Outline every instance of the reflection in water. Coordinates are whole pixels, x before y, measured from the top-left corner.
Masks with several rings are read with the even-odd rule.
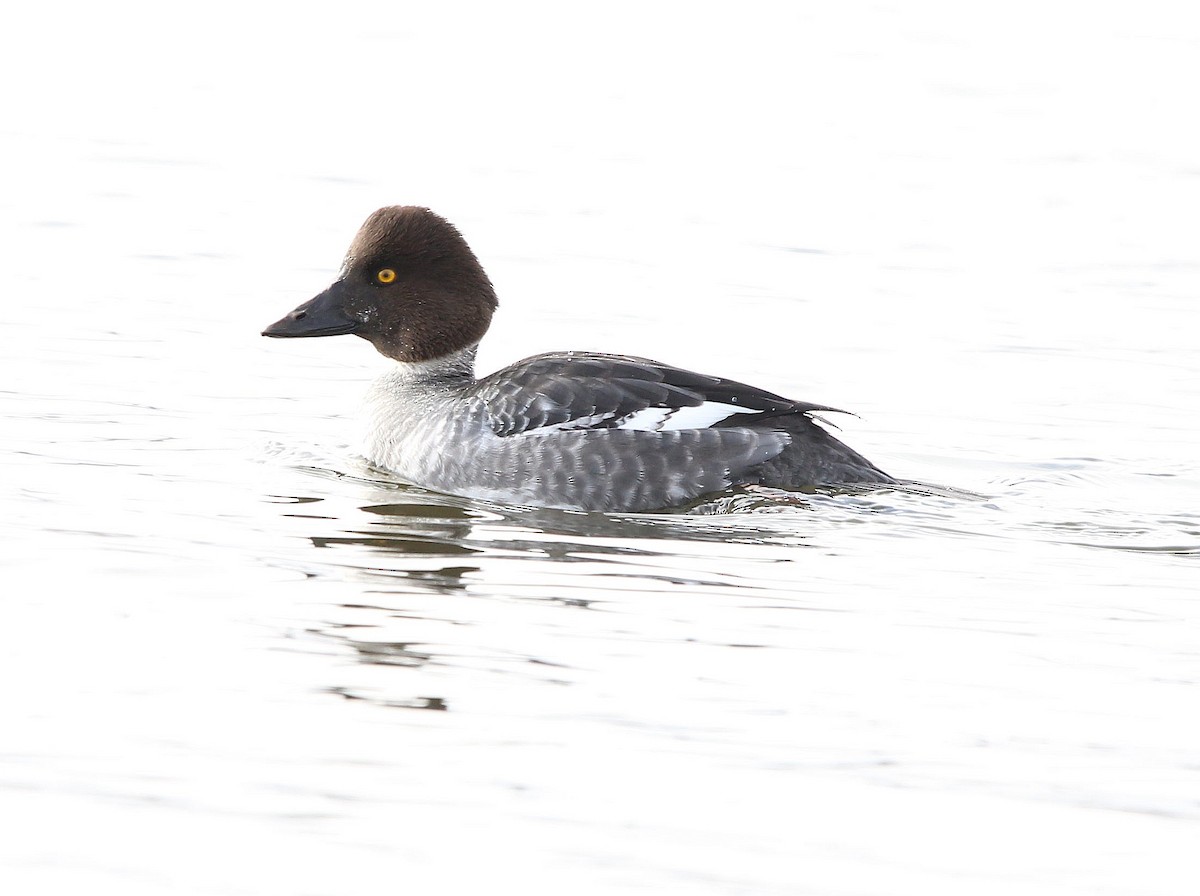
[[[335,514],[305,516],[309,520],[332,523],[334,530],[308,536],[316,548],[366,549],[340,561],[373,576],[394,576],[419,585],[461,587],[478,566],[429,567],[411,562],[429,558],[467,556],[588,565],[594,575],[620,575],[623,567],[639,578],[692,586],[715,584],[712,575],[689,575],[689,570],[714,571],[714,561],[729,560],[724,581],[739,577],[739,587],[756,587],[743,564],[750,555],[762,561],[763,553],[741,551],[742,546],[788,548],[787,559],[795,560],[795,550],[820,550],[829,537],[850,532],[859,540],[938,537],[1026,540],[1136,552],[1159,551],[1190,555],[1199,550],[1197,516],[1187,511],[1118,516],[1110,507],[1053,507],[1042,496],[1071,496],[1061,488],[1079,478],[1078,459],[1069,464],[1000,484],[991,496],[925,486],[790,493],[758,489],[738,489],[685,510],[656,514],[603,514],[486,504],[412,488],[394,480],[326,470],[322,473],[376,489],[405,492],[405,501],[359,503],[357,525]],[[288,498],[293,503],[314,503],[322,497]]]
[[[346,536],[336,537],[313,537],[313,544],[317,547],[326,547],[343,544],[368,546],[391,552],[412,554],[419,556],[457,555],[476,553],[475,549],[449,542],[443,542],[428,538],[393,536],[376,536],[369,532],[353,532]]]
[[[418,697],[411,700],[396,700],[372,701],[379,705],[391,708],[416,709],[442,711],[448,710],[448,706],[442,698],[436,697]],[[354,694],[343,688],[331,688],[327,691],[350,700],[363,700],[367,698]]]
[[[379,710],[435,710],[375,720],[408,731],[433,720],[474,738],[462,753],[502,776],[483,756],[521,755],[535,743],[563,752],[608,736],[627,754],[659,756],[667,765],[701,755],[704,765],[781,776],[820,774],[827,781],[919,794],[948,779],[957,792],[1007,800],[1052,797],[1060,806],[1127,807],[1132,789],[1109,772],[1143,762],[1142,744],[1081,669],[1109,670],[1114,654],[1165,679],[1189,680],[1175,617],[1164,608],[1096,607],[1096,600],[1121,574],[1075,545],[1114,541],[1131,553],[1173,531],[1197,540],[1195,512],[1116,513],[1110,508],[1063,506],[1081,472],[1076,466],[997,483],[987,498],[945,490],[906,489],[785,495],[737,492],[679,514],[607,515],[484,505],[365,476],[352,477],[353,491],[325,491],[323,515],[293,521],[310,547],[291,556],[311,572],[308,556],[327,557],[316,576],[356,588],[357,599],[325,603],[310,630],[345,658],[327,670],[322,691]],[[1181,774],[1180,755],[1163,753],[1164,780]],[[1027,583],[1052,578],[1055,591],[1013,589],[1014,577]],[[1092,481],[1120,483],[1115,474],[1096,471]],[[1143,713],[1141,731],[1164,724]],[[1152,810],[1174,805],[1165,790]],[[1073,777],[1064,782],[1060,763],[1071,763]]]
[[[487,514],[451,504],[431,503],[392,503],[388,504],[367,505],[360,508],[365,512],[396,519],[475,520],[488,517]]]
[[[417,667],[427,663],[434,657],[431,653],[414,650],[412,644],[349,640],[350,644],[360,653],[365,661],[382,665]]]
[[[933,543],[944,545],[932,568],[955,565],[956,543],[1005,554],[1015,545],[1044,544],[1077,551],[1078,546],[1196,556],[1197,515],[1187,512],[1117,519],[1109,508],[1058,508],[1046,500],[1080,477],[1083,461],[1075,460],[997,485],[990,496],[924,487],[784,493],[742,489],[679,512],[643,515],[600,514],[483,504],[409,487],[377,473],[326,469],[317,474],[327,481],[350,483],[366,498],[339,511],[288,517],[313,527],[306,540],[335,559],[314,566],[304,559],[306,575],[358,582],[364,599],[327,606],[327,617],[314,632],[352,652],[362,666],[405,671],[418,679],[373,677],[362,684],[330,686],[333,692],[391,707],[450,709],[456,702],[448,693],[432,698],[427,677],[438,670],[479,671],[538,684],[571,684],[599,660],[580,649],[580,634],[595,629],[599,638],[625,638],[631,617],[636,631],[658,617],[662,626],[638,635],[665,644],[705,643],[726,648],[769,647],[778,643],[779,631],[756,623],[788,613],[787,629],[805,630],[794,612],[847,613],[844,582],[828,580],[827,561],[845,551],[890,553],[898,570],[888,589],[900,588],[905,577],[920,592],[929,567],[911,569],[894,554],[897,538],[919,546],[918,556]],[[710,620],[732,610],[727,630],[697,632],[687,620],[702,609]],[[345,497],[334,493],[273,499],[311,507]],[[982,619],[962,625],[1000,631],[1013,624]],[[512,630],[510,619],[521,619],[521,630]],[[564,652],[563,635],[576,642]]]

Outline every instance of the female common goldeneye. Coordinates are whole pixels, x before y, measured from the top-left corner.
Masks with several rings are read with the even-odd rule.
[[[590,511],[646,511],[681,505],[731,486],[758,484],[787,489],[836,484],[882,484],[896,481],[814,422],[813,413],[837,409],[789,399],[727,379],[687,371],[642,358],[583,352],[550,353],[532,357],[478,380],[474,374],[475,353],[498,304],[493,285],[456,227],[423,207],[387,207],[372,213],[353,240],[338,278],[329,288],[267,328],[262,335],[283,338],[356,334],[398,364],[371,387],[365,455],[372,463],[424,488],[496,502]]]

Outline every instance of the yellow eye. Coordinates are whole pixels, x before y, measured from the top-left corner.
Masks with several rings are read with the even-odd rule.
[[[382,284],[389,284],[396,280],[396,273],[393,269],[387,268],[379,270],[376,275],[377,281]]]

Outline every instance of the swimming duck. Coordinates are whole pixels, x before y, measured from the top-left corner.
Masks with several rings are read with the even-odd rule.
[[[464,238],[452,224],[426,208],[394,205],[374,212],[355,236],[336,281],[262,332],[265,337],[290,338],[353,334],[367,340],[396,365],[372,385],[367,396],[368,430],[364,452],[369,462],[413,484],[441,492],[497,502],[586,511],[635,512],[677,507],[735,486],[760,485],[792,490],[820,486],[888,484],[896,481],[832,435],[813,415],[837,409],[790,399],[722,377],[696,373],[644,358],[587,352],[558,352],[536,355],[479,379],[474,373],[476,352],[499,303],[491,282]]]

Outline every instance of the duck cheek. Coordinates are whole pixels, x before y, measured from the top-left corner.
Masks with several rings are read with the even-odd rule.
[[[347,316],[358,324],[360,333],[378,329],[378,310],[372,303],[350,301],[346,303],[345,312]]]
[[[370,342],[379,353],[391,359],[405,362],[414,360],[412,348],[413,340],[411,335],[401,323],[380,320],[378,315],[368,315],[367,322],[356,331],[356,335]]]

